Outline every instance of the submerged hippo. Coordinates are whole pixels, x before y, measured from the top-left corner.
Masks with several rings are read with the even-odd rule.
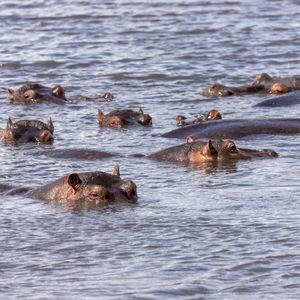
[[[189,162],[196,163],[212,161],[217,160],[218,155],[217,151],[213,145],[211,139],[206,143],[196,144],[191,142],[181,145],[168,148],[160,151],[153,154],[149,155],[149,158],[157,160],[165,161],[169,161],[189,163]]]
[[[201,115],[201,116],[196,117],[195,119],[191,121],[187,120],[186,116],[178,115],[176,118],[178,128],[179,127],[184,127],[188,125],[202,123],[206,121],[218,120],[222,119],[221,113],[217,110],[215,109],[213,109],[209,111],[206,116]]]
[[[62,86],[58,85],[52,88],[44,86],[40,84],[34,83],[28,83],[15,91],[11,89],[8,89],[8,97],[11,103],[16,104],[27,104],[46,103],[65,104],[67,100],[66,99],[64,89]]]
[[[266,73],[262,73],[258,75],[257,75],[255,79],[252,84],[254,86],[263,86],[265,90],[266,89],[270,90],[273,84],[278,83],[282,84],[283,85],[290,90],[293,90],[300,89],[300,75],[289,76],[285,77],[272,77],[268,74]]]
[[[240,95],[256,93],[263,91],[264,91],[264,87],[262,85],[238,86],[237,87],[227,86],[217,83],[215,83],[203,89],[202,94],[203,96],[213,98],[225,97],[227,96]]]
[[[7,123],[6,129],[0,131],[0,139],[4,142],[9,144],[16,145],[23,143],[33,142],[44,143],[52,143],[54,140],[54,127],[51,118],[49,120],[47,124],[37,120],[21,120],[14,122],[12,120],[9,116]]]
[[[256,107],[273,107],[290,106],[300,104],[300,91],[295,91],[286,94],[274,97],[269,98],[265,100],[254,105]]]
[[[99,206],[103,206],[119,202],[136,203],[138,197],[136,184],[131,180],[125,181],[120,178],[119,167],[115,166],[113,174],[98,171],[94,172],[76,173],[72,173],[45,185],[41,187],[31,189],[25,193],[26,189],[14,189],[7,185],[1,185],[0,188],[3,191],[7,191],[7,194],[23,193],[26,197],[30,198],[43,200],[49,202],[65,204],[73,208],[93,208]]]
[[[250,135],[269,134],[300,134],[300,119],[275,119],[255,119],[233,120],[217,120],[213,122],[207,122],[188,126],[170,131],[162,135],[162,137],[177,138],[185,138],[190,135],[191,135],[198,139],[204,138],[211,139],[239,139]]]
[[[62,159],[83,160],[98,160],[107,158],[117,155],[112,153],[97,150],[87,149],[52,149],[50,150],[46,150],[38,151],[31,153],[30,154],[34,156],[45,156],[53,158]]]
[[[144,126],[151,126],[152,124],[152,118],[149,114],[144,114],[143,110],[141,109],[137,112],[132,110],[126,109],[122,109],[124,110],[115,110],[107,114],[105,114],[100,110],[98,110],[98,119],[100,127],[121,128],[126,127],[130,125],[133,125],[138,124]]]
[[[83,96],[80,97],[80,100],[86,101],[87,100],[93,100],[97,102],[109,102],[113,100],[114,98],[113,94],[109,92],[104,93],[103,95],[95,97]]]
[[[278,155],[275,151],[267,149],[259,150],[241,148],[237,148],[235,144],[232,140],[222,141],[223,140],[213,141],[209,140],[208,143],[200,141],[196,141],[194,137],[189,136],[186,143],[176,146],[171,147],[160,151],[150,155],[149,157],[156,160],[166,161],[173,162],[196,163],[200,163],[215,160],[235,160],[257,158],[273,157],[277,157]]]

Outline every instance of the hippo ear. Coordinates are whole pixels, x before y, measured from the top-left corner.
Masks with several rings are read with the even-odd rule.
[[[52,94],[53,94],[59,97],[63,97],[65,93],[64,92],[64,88],[62,86],[58,85],[59,86],[55,86],[52,90]]]
[[[217,151],[213,145],[211,140],[209,140],[207,144],[204,147],[204,153],[211,155],[217,155]]]
[[[144,112],[141,106],[139,109],[139,113],[142,115],[144,115]]]
[[[9,130],[11,130],[12,129],[14,125],[12,120],[10,116],[9,117],[7,123],[6,129]]]
[[[186,142],[189,144],[195,142],[195,138],[191,135],[189,135],[188,137],[187,135]]]
[[[80,186],[82,183],[82,182],[78,174],[77,173],[73,173],[69,175],[68,179],[68,183],[76,192]]]
[[[47,122],[47,127],[48,127],[50,132],[53,134],[54,130],[54,126],[51,118],[50,116],[48,123]]]
[[[15,97],[15,93],[14,90],[13,90],[9,88],[8,89],[8,94],[7,94],[9,99],[13,101]]]
[[[113,171],[113,175],[120,177],[120,169],[119,164],[115,164]]]

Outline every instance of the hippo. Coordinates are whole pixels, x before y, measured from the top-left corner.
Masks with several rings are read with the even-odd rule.
[[[37,120],[21,120],[14,122],[12,120],[9,116],[7,123],[6,129],[0,131],[0,140],[8,144],[17,145],[22,143],[35,142],[44,144],[48,144],[54,142],[54,126],[52,122],[51,117],[47,124]]]
[[[95,97],[84,96],[80,96],[80,100],[86,101],[87,100],[94,100],[99,103],[102,102],[109,102],[113,100],[114,98],[113,94],[109,92],[104,93],[103,95]]]
[[[116,165],[113,170],[113,174],[98,171],[79,173],[71,173],[54,181],[40,187],[31,189],[27,188],[20,189],[11,187],[8,185],[0,185],[0,190],[5,191],[7,195],[22,193],[25,197],[42,200],[52,203],[64,204],[75,209],[82,208],[95,208],[116,203],[136,203],[138,198],[136,184],[131,180],[122,180],[120,177],[119,166]]]
[[[47,87],[37,83],[28,83],[15,91],[11,89],[8,89],[8,98],[12,104],[29,104],[46,103],[65,104],[67,101],[63,87],[59,85],[52,87],[54,88]]]
[[[38,151],[30,153],[31,155],[36,156],[42,156],[44,155],[48,157],[59,159],[63,159],[82,160],[90,160],[88,161],[104,159],[115,156],[115,154],[107,152],[89,149],[52,149],[50,150],[46,150]]]
[[[206,121],[217,120],[222,119],[221,113],[217,110],[215,109],[213,109],[209,111],[206,116],[201,115],[201,116],[196,117],[195,119],[191,121],[187,121],[185,116],[179,115],[176,118],[178,128],[179,127],[184,127],[188,125],[202,123]]]
[[[262,85],[239,86],[235,87],[229,86],[227,86],[217,83],[215,83],[203,89],[202,94],[203,96],[211,98],[216,98],[229,96],[240,95],[250,94],[257,93],[264,91],[264,86]]]
[[[254,105],[256,107],[275,107],[290,106],[300,104],[300,91],[295,91],[286,94],[274,97],[269,98]]]
[[[102,127],[119,128],[123,128],[128,126],[129,125],[134,125],[136,124],[144,126],[151,126],[152,124],[152,118],[149,114],[144,114],[143,110],[141,109],[137,112],[132,110],[126,109],[122,109],[124,110],[115,110],[105,115],[101,110],[98,110],[98,117],[99,125]]]
[[[196,144],[191,142],[178,146],[170,147],[170,148],[159,151],[148,156],[149,158],[162,161],[180,162],[187,163],[191,162],[192,163],[197,163],[204,162],[213,161],[217,160],[218,155],[217,151],[213,145],[211,139],[206,143]]]
[[[252,84],[254,86],[263,86],[264,88],[265,89],[270,90],[273,84],[278,83],[282,84],[287,88],[290,90],[295,90],[300,89],[300,75],[289,76],[285,77],[272,77],[268,74],[266,73],[262,73],[258,75],[257,75],[255,79]]]
[[[300,118],[290,119],[283,119],[275,118],[273,119],[253,119],[231,120],[217,120],[213,122],[207,122],[188,126],[176,129],[161,135],[162,137],[175,138],[185,138],[190,135],[191,135],[198,139],[204,138],[207,139],[240,139],[247,136],[265,134],[275,134],[279,135],[298,134],[300,133]]]
[[[221,140],[217,140],[213,141],[209,140],[208,143],[200,141],[195,140],[195,138],[189,135],[186,140],[187,142],[181,145],[175,146],[162,150],[150,155],[149,157],[156,160],[174,162],[195,163],[199,163],[216,160],[220,161],[231,160],[236,160],[258,158],[277,157],[278,155],[275,151],[268,149],[258,150],[241,148],[237,148],[235,144],[232,140],[223,141]]]

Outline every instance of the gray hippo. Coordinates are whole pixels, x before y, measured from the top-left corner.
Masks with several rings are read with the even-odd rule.
[[[18,145],[24,143],[32,142],[43,143],[52,143],[54,140],[54,127],[51,118],[49,120],[47,124],[37,120],[21,120],[14,122],[12,120],[9,116],[7,123],[6,128],[0,131],[0,140],[8,144],[14,145]]]
[[[279,83],[283,85],[290,90],[295,90],[300,89],[300,75],[289,76],[285,77],[272,77],[268,74],[266,73],[262,73],[258,75],[257,75],[255,79],[252,84],[254,86],[263,86],[265,90],[270,90],[272,86],[276,83]]]
[[[131,180],[125,181],[120,178],[119,167],[115,166],[112,174],[99,171],[94,172],[76,173],[72,173],[56,180],[41,187],[31,189],[25,188],[16,188],[4,184],[0,185],[0,189],[3,193],[5,190],[7,194],[22,194],[29,198],[38,199],[53,203],[57,203],[64,204],[73,208],[94,208],[100,206],[104,206],[115,203],[136,203],[138,198],[136,184]]]
[[[199,163],[216,160],[220,161],[231,160],[236,160],[258,158],[277,157],[278,155],[275,151],[267,149],[259,150],[250,149],[242,148],[237,148],[234,142],[231,140],[224,141],[220,140],[208,141],[208,143],[200,141],[195,140],[195,137],[189,136],[186,143],[168,148],[157,152],[153,154],[149,155],[149,158],[161,161],[177,162],[190,163]]]
[[[11,89],[8,89],[8,98],[12,104],[29,104],[46,103],[65,104],[67,100],[65,96],[64,88],[62,86],[58,85],[52,88],[36,83],[28,83],[15,91]]]
[[[208,122],[192,125],[191,125],[173,130],[162,135],[162,137],[175,138],[185,138],[190,135],[194,136],[197,139],[239,139],[250,135],[271,134],[300,134],[300,119],[283,119],[275,118],[273,119],[254,119],[232,120],[217,120],[213,122]]]
[[[264,91],[265,89],[263,85],[259,85],[239,86],[235,87],[231,86],[227,86],[217,83],[215,83],[203,89],[202,94],[203,96],[211,98],[216,98],[230,96],[239,95],[243,95],[257,93]]]
[[[285,93],[289,91],[300,89],[300,75],[289,76],[285,77],[272,77],[266,73],[261,73],[255,77],[255,80],[250,85],[242,86],[227,86],[217,83],[215,83],[203,89],[202,94],[204,97],[216,98],[237,95],[241,95],[257,93],[267,93],[269,92],[273,94]]]
[[[122,128],[126,127],[130,125],[134,125],[151,126],[152,124],[152,117],[148,114],[144,114],[143,110],[141,108],[139,111],[135,111],[128,109],[122,109],[120,110],[114,110],[107,114],[105,114],[100,110],[98,110],[98,119],[100,127],[121,128]]]
[[[283,95],[272,97],[265,100],[254,105],[256,107],[273,107],[290,106],[300,104],[300,91],[295,91],[293,92],[287,93]]]

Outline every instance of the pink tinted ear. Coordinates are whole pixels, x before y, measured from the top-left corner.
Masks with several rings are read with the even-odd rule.
[[[12,129],[13,126],[13,122],[10,116],[9,117],[7,123],[6,129],[8,130]]]
[[[50,117],[48,122],[47,125],[48,128],[51,133],[53,134],[54,130],[54,127],[51,117]]]
[[[80,186],[82,182],[78,174],[77,173],[73,173],[69,175],[68,179],[68,183],[76,192]]]
[[[113,175],[120,177],[120,169],[119,164],[116,163],[113,170]]]
[[[7,94],[9,99],[12,101],[13,101],[15,97],[14,90],[10,89],[8,89],[8,94]]]
[[[186,142],[189,144],[195,142],[195,138],[191,135],[189,135],[188,137],[187,135]]]

